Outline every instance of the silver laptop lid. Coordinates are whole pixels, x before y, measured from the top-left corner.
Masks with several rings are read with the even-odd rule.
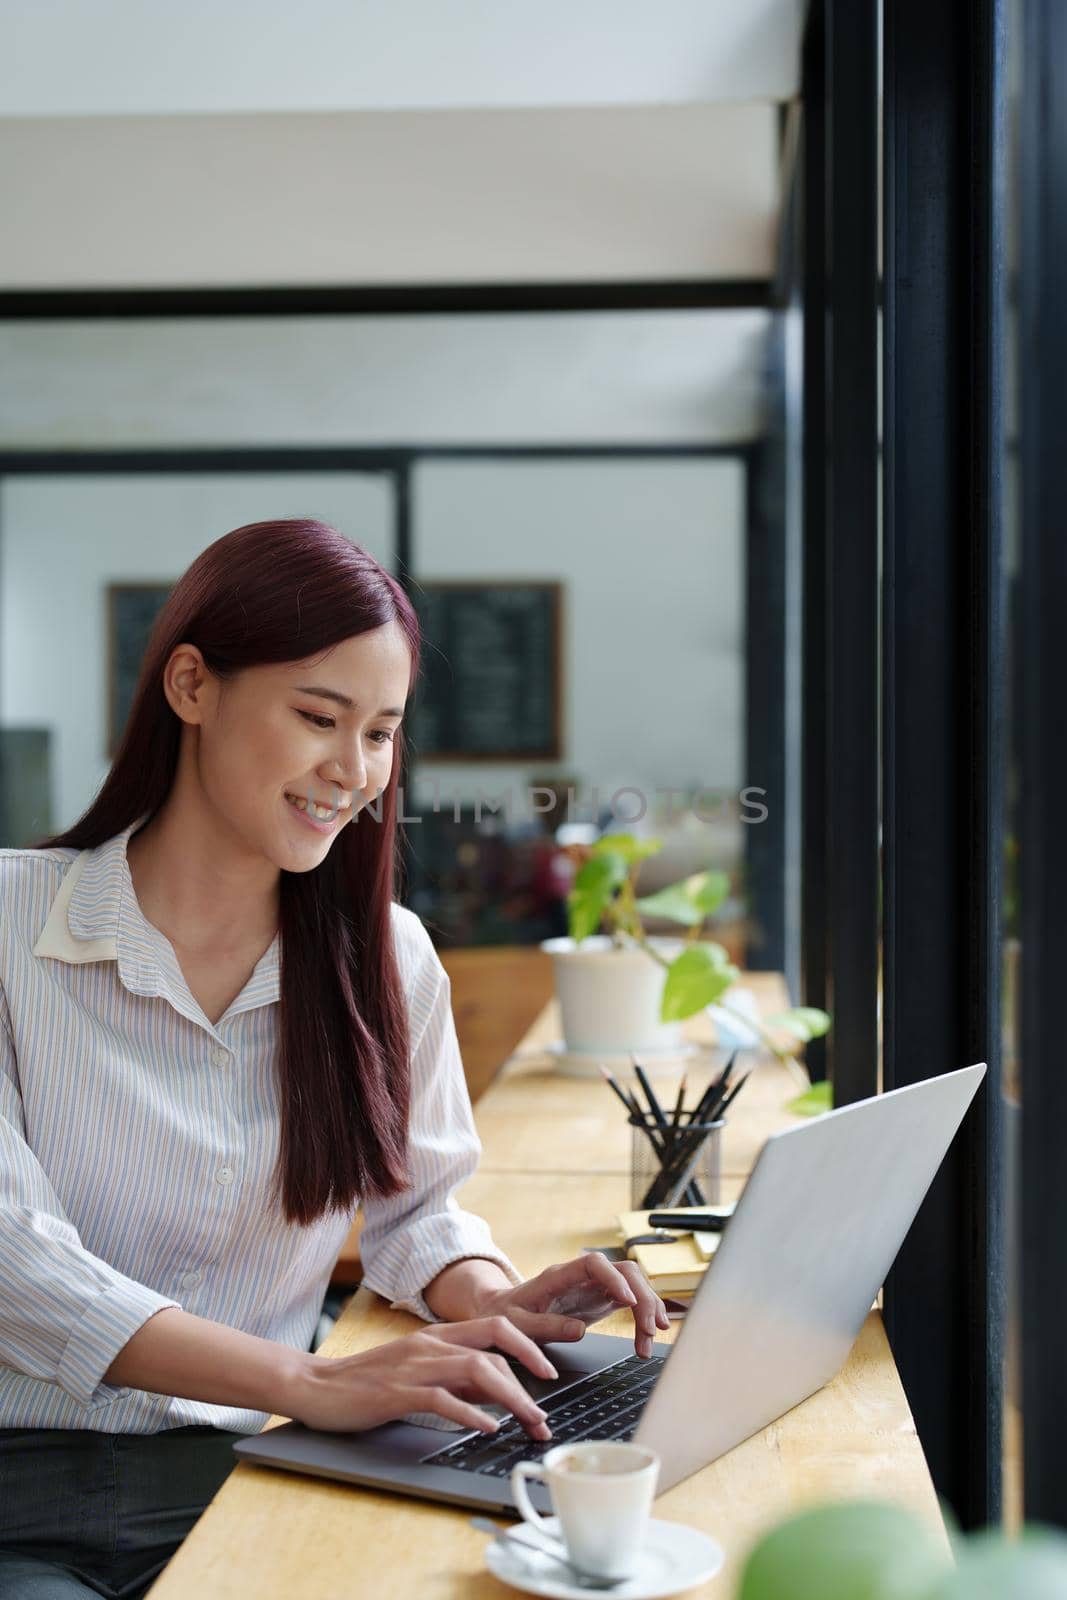
[[[679,1338],[650,1397],[634,1438],[662,1456],[659,1494],[777,1418],[824,1385],[843,1364],[987,1068],[981,1063],[847,1106],[770,1137],[761,1150],[738,1205],[683,1324]]]

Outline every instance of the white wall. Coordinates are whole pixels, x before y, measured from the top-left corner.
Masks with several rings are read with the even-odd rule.
[[[6,479],[0,501],[0,721],[5,727],[46,726],[52,730],[52,799],[55,830],[70,825],[89,803],[106,774],[107,682],[106,585],[112,582],[175,580],[208,543],[246,522],[288,515],[313,515],[332,521],[387,563],[392,553],[392,483],[380,478],[317,474],[251,476],[23,477]]]
[[[272,0],[91,0],[5,0],[0,37],[0,111],[9,116],[173,112],[587,105],[788,98],[797,92],[801,0],[622,0],[370,0],[304,0],[300,7]]]
[[[542,578],[563,580],[564,749],[562,762],[531,765],[419,766],[415,799],[429,804],[435,777],[443,800],[499,793],[528,784],[536,773],[575,773],[585,794],[599,786],[603,805],[622,786],[736,789],[742,781],[744,619],[743,612],[744,477],[738,460],[699,460],[562,463],[432,463],[417,471],[415,491],[415,570],[420,578]]]
[[[380,317],[270,317],[0,323],[0,446],[11,449],[495,443],[699,443],[753,439],[762,431],[760,376],[770,314],[759,311]]]

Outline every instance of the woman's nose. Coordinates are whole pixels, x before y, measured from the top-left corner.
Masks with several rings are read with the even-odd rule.
[[[330,781],[340,785],[348,793],[362,792],[366,787],[368,780],[366,757],[358,747],[349,763],[343,763],[339,760],[333,764]]]

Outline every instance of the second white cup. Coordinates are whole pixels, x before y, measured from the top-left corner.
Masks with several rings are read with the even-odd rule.
[[[516,1504],[524,1520],[533,1527],[548,1548],[560,1549],[559,1542],[530,1501],[525,1480],[538,1479],[546,1482],[560,1527],[565,1554],[575,1568],[592,1577],[622,1579],[634,1575],[643,1545],[661,1464],[656,1453],[635,1444],[593,1440],[555,1446],[539,1461],[519,1462],[511,1472],[511,1485]]]

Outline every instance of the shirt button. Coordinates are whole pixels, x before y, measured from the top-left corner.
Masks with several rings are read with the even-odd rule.
[[[211,1053],[211,1063],[218,1067],[222,1067],[228,1064],[230,1057],[229,1051],[221,1047],[214,1047]]]
[[[180,1280],[182,1289],[195,1289],[201,1282],[202,1276],[199,1271],[189,1271],[184,1274]]]
[[[216,1181],[221,1185],[225,1186],[231,1184],[234,1178],[234,1173],[233,1169],[227,1166],[218,1170],[216,1174]]]

